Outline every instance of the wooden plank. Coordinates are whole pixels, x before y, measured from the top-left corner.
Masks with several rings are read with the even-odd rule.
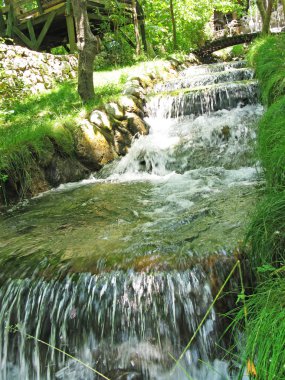
[[[31,49],[35,48],[34,47],[33,43],[22,31],[18,29],[18,27],[14,25],[13,27],[13,31],[25,44],[27,46]]]
[[[54,12],[53,12],[49,14],[47,19],[39,36],[37,40],[36,49],[38,50],[44,39],[53,21],[56,14],[55,10]]]
[[[73,17],[74,16],[68,15],[67,14],[66,19],[68,35],[68,39],[70,47],[70,52],[73,53],[77,50],[76,39],[75,33],[75,29]]]
[[[5,35],[6,25],[1,9],[0,10],[0,36],[4,36]]]
[[[45,13],[41,15],[37,13],[33,18],[33,26],[45,23],[49,14],[49,12],[45,12]],[[53,11],[57,12],[56,13],[56,15],[64,15],[65,13],[65,4],[63,7],[61,3],[59,6],[53,7]],[[18,23],[19,29],[24,30],[27,28],[27,19],[22,19],[24,20],[19,20],[19,25]]]
[[[28,29],[31,41],[33,43],[34,47],[36,47],[37,41],[37,40],[33,26],[31,19],[30,18],[27,22]]]
[[[7,25],[6,34],[8,37],[12,37],[13,30],[13,26],[14,18],[13,7],[11,3],[10,8],[8,14]]]

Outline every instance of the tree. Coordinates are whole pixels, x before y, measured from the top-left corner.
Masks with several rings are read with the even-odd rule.
[[[173,0],[170,0],[170,11],[172,23],[173,42],[173,46],[174,50],[177,50],[178,46],[177,41],[177,33],[176,22],[174,10]]]
[[[132,0],[132,4],[133,20],[134,28],[135,32],[136,46],[136,54],[137,56],[141,55],[141,48],[140,31],[138,17],[137,8],[137,4],[136,0]]]
[[[95,97],[93,78],[93,66],[96,54],[99,52],[100,45],[100,41],[98,37],[94,36],[91,30],[88,18],[87,9],[87,5],[86,0],[71,0],[72,2],[73,12],[76,30],[77,42],[77,46],[79,54],[78,73],[78,92],[83,102],[87,102]]]
[[[270,32],[270,23],[272,11],[276,0],[256,0],[256,3],[261,16],[262,22],[262,33],[267,34]],[[282,0],[282,3],[284,3],[284,0]]]

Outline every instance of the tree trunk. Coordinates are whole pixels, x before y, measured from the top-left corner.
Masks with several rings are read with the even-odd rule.
[[[78,75],[78,92],[83,102],[87,102],[95,97],[93,78],[93,66],[95,57],[99,50],[100,45],[100,41],[98,37],[94,36],[90,28],[87,11],[87,5],[86,0],[72,0],[72,5],[74,18],[76,29],[77,42],[77,46],[79,54]]]
[[[145,24],[145,17],[143,8],[139,2],[140,1],[136,1],[137,14],[138,14],[140,29],[141,35],[144,51],[147,55],[148,51],[148,48],[146,35]]]
[[[285,0],[281,0],[283,8],[283,13],[285,19]]]
[[[173,46],[174,50],[177,50],[178,46],[177,41],[177,36],[176,23],[174,11],[173,0],[170,0],[170,11],[172,23],[173,35]]]
[[[136,44],[136,54],[137,56],[141,55],[141,45],[140,34],[138,17],[136,0],[132,0],[132,1],[133,21],[135,34]]]
[[[260,13],[262,20],[262,33],[264,34],[268,34],[270,31],[270,26],[271,16],[275,0],[268,0],[267,4],[266,5],[266,0],[256,0],[256,3]]]

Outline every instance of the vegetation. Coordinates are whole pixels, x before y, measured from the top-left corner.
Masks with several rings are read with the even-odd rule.
[[[280,380],[285,378],[285,370],[284,366],[285,358],[284,344],[285,336],[285,310],[284,306],[285,284],[284,277],[280,275],[277,277],[268,279],[257,288],[254,294],[246,299],[247,317],[247,321],[245,327],[245,336],[243,358],[244,365],[248,368],[250,363],[256,374],[253,378],[272,380]],[[236,319],[236,327],[244,327],[244,313],[241,309]]]
[[[77,127],[76,118],[83,118],[93,110],[102,108],[104,104],[112,100],[116,100],[121,94],[128,77],[131,73],[142,72],[148,69],[159,70],[161,61],[153,61],[146,63],[141,63],[122,69],[94,73],[94,81],[96,89],[96,97],[90,102],[83,104],[76,90],[76,84],[74,80],[61,84],[47,92],[35,95],[26,96],[24,100],[20,96],[22,92],[12,94],[9,89],[0,100],[0,186],[7,181],[7,173],[18,178],[26,177],[25,183],[29,184],[27,177],[33,165],[35,157],[44,157],[49,154],[51,147],[50,141],[55,142],[61,152],[66,155],[74,155],[74,133]],[[5,89],[3,83],[3,95]]]
[[[263,37],[257,40],[251,49],[248,56],[249,62],[256,70],[256,75],[260,83],[262,96],[262,100],[265,105],[269,105],[273,103],[281,96],[285,94],[285,37],[283,36],[271,36]]]
[[[285,312],[283,299],[285,294],[284,270],[285,266],[285,190],[284,186],[285,152],[285,105],[284,80],[285,76],[284,67],[284,52],[285,36],[266,36],[255,42],[249,54],[249,60],[256,70],[256,75],[261,85],[261,96],[263,101],[268,107],[259,125],[258,144],[258,155],[264,171],[266,185],[264,197],[258,205],[247,234],[247,240],[250,246],[249,262],[257,280],[257,286],[253,294],[246,298],[246,318],[242,309],[233,321],[235,326],[245,326],[245,335],[243,345],[243,360],[244,366],[254,368],[255,377],[262,379],[284,379],[285,375],[284,362],[284,330]]]

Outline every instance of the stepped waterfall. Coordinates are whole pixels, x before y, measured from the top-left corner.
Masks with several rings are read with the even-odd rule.
[[[149,135],[136,138],[126,156],[104,167],[102,171],[79,183],[69,183],[16,206],[0,217],[0,380],[39,380],[60,379],[77,380],[102,379],[101,375],[82,365],[79,360],[112,380],[149,380],[176,379],[213,380],[236,379],[239,364],[230,362],[226,355],[231,338],[224,333],[229,324],[224,314],[237,305],[235,295],[240,291],[239,278],[233,276],[226,291],[232,293],[224,297],[211,309],[189,348],[183,351],[197,329],[235,263],[234,254],[243,238],[248,218],[257,197],[256,187],[260,181],[254,150],[257,123],[263,112],[262,106],[258,103],[258,86],[244,61],[191,67],[181,72],[178,77],[162,84],[157,84],[148,98],[146,109],[150,131]],[[184,352],[178,365],[174,361]]]

